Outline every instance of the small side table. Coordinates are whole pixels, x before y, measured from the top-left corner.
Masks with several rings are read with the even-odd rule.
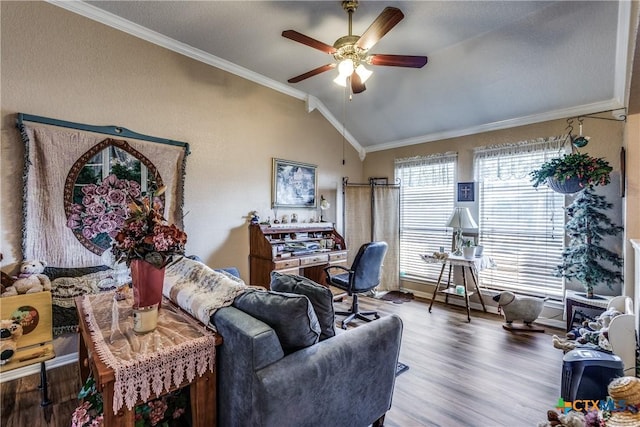
[[[471,259],[467,259],[461,256],[450,255],[445,259],[439,259],[432,255],[424,254],[420,257],[427,263],[441,263],[442,267],[431,300],[429,308],[430,313],[437,293],[441,292],[445,294],[445,303],[448,303],[448,299],[449,295],[459,296],[464,298],[468,321],[471,322],[470,312],[469,297],[477,291],[484,312],[487,311],[482,294],[478,286],[478,282],[476,272],[482,269],[487,265],[492,263],[489,257],[485,256]],[[463,294],[456,293],[456,287],[451,287],[451,275],[453,266],[461,266],[463,282]],[[440,288],[444,271],[446,266],[449,266],[449,272],[446,286],[442,291]],[[467,270],[470,274],[475,288],[475,292],[467,290]]]
[[[75,298],[79,321],[79,367],[81,380],[83,384],[91,370],[94,374],[98,391],[102,393],[104,405],[104,425],[112,427],[133,427],[135,420],[135,408],[128,408],[126,404],[121,407],[117,414],[114,414],[114,397],[117,372],[105,362],[99,353],[96,338],[101,332],[92,331],[88,319],[89,317],[82,300],[91,296],[85,295]],[[215,370],[207,370],[200,376],[196,374],[192,381],[184,380],[177,386],[172,386],[170,391],[189,385],[193,427],[215,426],[217,421],[216,398],[216,374]],[[163,299],[158,321],[159,329],[162,323],[162,316],[167,316],[167,312],[171,310],[173,316],[179,316],[187,325],[191,325],[197,329],[204,329],[197,321],[174,305],[168,299]],[[124,326],[120,319],[120,329],[126,328],[124,335],[132,334],[131,326]],[[219,335],[215,334],[215,346],[222,344],[222,339]],[[150,399],[159,397],[152,392]],[[137,404],[145,403],[139,400]],[[206,333],[214,334],[208,330]],[[106,325],[99,325],[101,328]]]
[[[565,299],[566,332],[570,331],[573,324],[575,313],[575,308],[578,307],[589,308],[587,309],[595,310],[600,313],[604,312],[607,308],[609,303],[613,297],[611,296],[595,296],[595,298],[587,298],[584,292],[580,293],[572,290],[567,290],[565,297]]]
[[[0,373],[4,373],[14,369],[40,363],[40,383],[38,387],[41,391],[41,406],[46,406],[52,403],[49,398],[46,366],[45,362],[55,357],[53,344],[52,319],[52,297],[49,291],[37,292],[39,293],[23,294],[0,298],[0,319],[18,319],[23,328],[23,335],[18,339],[16,352],[10,360],[0,367]],[[2,375],[0,375],[0,382],[2,382]]]

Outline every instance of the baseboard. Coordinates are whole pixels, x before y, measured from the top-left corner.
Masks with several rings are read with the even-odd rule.
[[[546,314],[546,317],[539,317],[534,323],[556,329],[564,330],[566,324],[563,318],[563,304],[558,301],[546,301],[544,310],[542,314]],[[482,289],[483,299],[488,313],[499,315],[497,305],[490,299],[500,292],[487,289]],[[413,293],[416,297],[430,301],[432,296],[432,292],[427,292],[411,289],[406,291]],[[449,305],[465,308],[464,300],[460,298],[449,297]],[[474,310],[482,310],[482,305],[478,302],[470,301],[470,307]],[[442,295],[436,295],[436,301],[444,303],[446,298]]]
[[[497,306],[493,306],[487,303],[487,297],[492,295],[488,295],[486,290],[483,290],[483,299],[488,313],[498,314]],[[454,296],[449,298],[448,304],[465,308],[464,299]],[[413,290],[409,290],[417,297],[430,301],[433,293],[431,293]],[[482,310],[482,305],[478,302],[470,301],[470,308],[474,310]],[[445,303],[445,295],[438,294],[436,297],[436,301],[443,303]]]
[[[30,375],[40,373],[40,363],[35,364],[5,372],[0,375],[0,383],[17,379]],[[57,357],[45,362],[46,369],[48,370],[67,365],[73,363],[77,363],[78,359],[78,353],[76,352]]]

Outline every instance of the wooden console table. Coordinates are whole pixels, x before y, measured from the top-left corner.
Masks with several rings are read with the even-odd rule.
[[[134,365],[156,359],[159,364],[164,357],[166,363],[168,350],[174,353],[183,353],[185,357],[168,358],[176,361],[162,367],[166,374],[163,392],[156,394],[152,389],[148,401],[185,386],[190,386],[190,396],[193,426],[215,426],[217,421],[216,400],[216,369],[205,369],[200,376],[197,371],[190,381],[186,372],[190,368],[178,365],[179,360],[187,358],[195,352],[193,343],[207,337],[212,343],[209,355],[205,354],[205,358],[212,357],[215,365],[215,347],[223,342],[220,336],[206,329],[194,319],[165,298],[159,313],[157,330],[142,336],[134,335],[131,314],[131,299],[119,302],[113,301],[113,291],[102,294],[80,296],[75,299],[79,322],[79,367],[81,380],[84,384],[91,370],[95,378],[98,391],[102,393],[104,405],[104,426],[133,427],[135,420],[135,406],[128,406],[126,402],[114,413],[116,396],[128,392],[117,387],[117,368],[109,366],[124,361],[117,356],[127,352],[136,353],[131,360],[126,360],[125,364]],[[178,386],[171,381],[176,374],[176,369],[184,369],[185,374]],[[119,313],[119,321],[114,323],[104,314],[109,311]],[[123,351],[122,349],[132,343],[139,343],[139,347]],[[90,303],[85,303],[85,298],[102,298],[103,300]],[[96,314],[89,311],[98,310],[97,306],[101,307],[102,313]],[[141,404],[146,402],[138,398],[135,404]],[[112,332],[105,337],[105,329]],[[113,308],[113,304],[119,304],[117,310]],[[167,377],[171,386],[167,389]]]
[[[441,263],[442,267],[429,306],[430,313],[437,293],[440,292],[445,294],[445,303],[448,303],[448,299],[449,295],[459,296],[464,298],[468,321],[471,322],[470,312],[469,297],[477,292],[484,311],[487,312],[478,284],[476,272],[493,265],[491,259],[485,255],[481,257],[471,259],[467,259],[461,256],[457,256],[449,254],[448,258],[443,259],[437,258],[433,255],[424,254],[420,257],[427,263]],[[451,287],[451,274],[453,266],[460,266],[462,271],[463,285],[462,293],[457,293],[456,286]],[[446,287],[440,291],[440,287],[444,270],[449,265],[449,272]],[[475,292],[467,290],[467,279],[466,274],[467,270],[470,274],[475,288]]]

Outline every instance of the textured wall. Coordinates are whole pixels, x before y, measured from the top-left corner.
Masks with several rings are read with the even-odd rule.
[[[201,256],[212,268],[237,264],[243,277],[248,278],[248,245],[247,214],[257,209],[263,218],[270,216],[272,156],[318,165],[319,189],[326,197],[334,197],[344,175],[356,180],[361,179],[362,163],[349,144],[345,145],[346,165],[342,166],[343,138],[318,112],[307,113],[303,102],[157,46],[44,2],[1,2],[1,116],[2,120],[0,192],[2,270],[10,272],[21,258],[20,243],[23,150],[15,125],[16,113],[21,112],[94,125],[119,125],[140,133],[189,142],[192,152],[187,161],[185,208],[185,227],[189,237],[186,251]],[[298,210],[300,219],[318,215],[318,211]],[[335,220],[335,210],[325,215]]]

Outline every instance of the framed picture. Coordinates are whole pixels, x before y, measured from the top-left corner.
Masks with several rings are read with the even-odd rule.
[[[464,183],[458,183],[458,189],[457,202],[474,202],[474,182],[466,182]]]
[[[296,162],[281,159],[273,158],[272,199],[272,208],[282,207],[317,208],[317,182],[316,165]]]

